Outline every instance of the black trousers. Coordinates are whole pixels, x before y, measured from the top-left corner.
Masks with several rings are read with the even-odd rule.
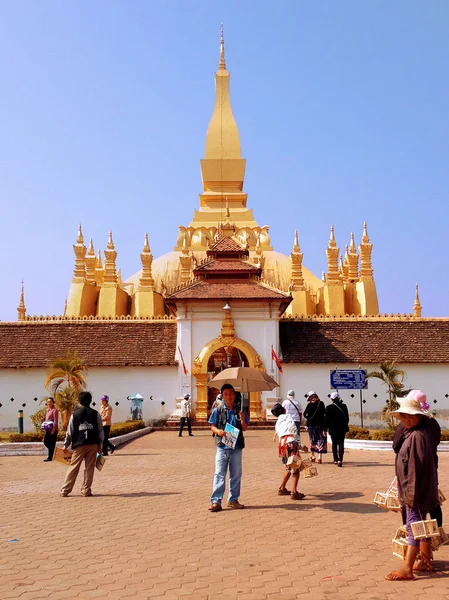
[[[336,439],[332,438],[332,449],[334,462],[343,462],[344,450],[344,441],[345,437]]]
[[[109,425],[105,425],[107,426],[103,426],[104,438],[102,450],[103,455],[108,455],[108,449],[114,450],[115,446],[109,442],[109,438],[111,426]]]
[[[48,450],[48,459],[51,460],[53,459],[54,452],[56,445],[58,432],[57,431],[53,434],[46,432],[45,434],[43,442],[45,446]]]
[[[186,421],[187,423],[188,430],[189,436],[192,432],[191,427],[191,419],[187,417],[181,417],[180,422],[179,436],[180,434],[181,436],[183,431]]]

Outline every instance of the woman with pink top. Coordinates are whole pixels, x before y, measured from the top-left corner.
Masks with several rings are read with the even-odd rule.
[[[50,462],[52,461],[57,439],[58,431],[59,413],[55,406],[54,398],[50,397],[46,399],[47,412],[46,410],[45,422],[52,422],[54,426],[50,429],[46,429],[44,438],[43,442],[45,447],[47,447],[48,451],[48,456],[43,462]]]

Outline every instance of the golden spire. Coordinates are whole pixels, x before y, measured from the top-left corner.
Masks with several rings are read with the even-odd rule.
[[[229,89],[230,77],[229,73],[226,68],[224,57],[224,45],[223,32],[221,29],[220,48],[220,58],[219,67],[215,75],[216,94],[214,110],[209,124],[206,139],[204,159],[241,159],[241,151],[239,134],[235,120],[232,111],[230,100],[230,93]],[[207,176],[204,180],[208,180]]]
[[[422,307],[420,302],[418,288],[418,284],[416,284],[415,299],[413,309],[415,318],[419,318],[421,317]]]
[[[92,238],[89,244],[89,246],[85,260],[86,282],[91,283],[95,283],[95,276],[96,258]]]
[[[328,268],[326,280],[328,282],[335,281],[339,281],[338,258],[339,254],[339,250],[336,243],[334,233],[334,228],[332,224],[330,233],[330,237],[328,245],[326,252],[328,264]]]
[[[291,281],[290,288],[292,291],[296,291],[305,289],[304,282],[302,266],[303,255],[300,251],[300,248],[298,238],[298,233],[299,232],[295,231],[293,249],[290,255],[291,267]]]
[[[364,222],[363,234],[361,244],[359,245],[360,259],[360,281],[364,281],[373,280],[373,271],[371,263],[371,257],[373,245],[370,242],[368,235],[366,222]]]
[[[118,282],[117,278],[116,267],[116,261],[117,253],[115,249],[112,237],[112,233],[110,230],[107,248],[104,252],[105,256],[104,269],[104,283],[107,284],[116,286]]]
[[[22,279],[21,289],[21,293],[20,298],[19,305],[17,309],[18,315],[18,321],[22,321],[26,320],[26,309],[24,299],[24,284]]]
[[[95,274],[95,281],[97,285],[101,285],[103,283],[104,279],[104,271],[103,267],[101,254],[101,250],[98,250],[97,259],[96,257]]]
[[[154,288],[154,280],[152,276],[152,265],[153,257],[150,250],[149,242],[148,237],[148,233],[145,233],[144,245],[142,252],[140,256],[142,264],[142,270],[141,275],[139,281],[139,288]]]
[[[77,243],[73,247],[75,255],[75,262],[73,282],[81,282],[85,281],[85,262],[86,248],[84,244],[81,223],[78,228]]]
[[[121,273],[121,269],[119,268],[117,272],[117,283],[120,287],[123,283]]]
[[[223,24],[221,24],[220,33],[220,55],[219,66],[219,70],[226,70],[225,56],[224,47],[224,41]]]
[[[350,244],[349,249],[349,253],[347,254],[348,260],[348,279],[352,282],[358,281],[358,265],[359,257],[356,250],[354,238],[354,233],[351,232]]]

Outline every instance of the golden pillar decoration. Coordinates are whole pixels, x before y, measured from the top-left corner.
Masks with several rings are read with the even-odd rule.
[[[142,269],[141,276],[139,280],[139,288],[148,288],[153,289],[154,285],[154,280],[152,276],[152,265],[153,257],[150,250],[149,242],[148,237],[148,233],[145,233],[144,246],[141,254],[140,255],[142,265]]]
[[[105,256],[104,269],[104,284],[111,286],[117,286],[117,282],[116,263],[117,253],[115,249],[112,237],[112,232],[109,232],[109,238],[107,247],[104,252]]]
[[[298,240],[298,232],[295,230],[294,243],[291,255],[290,253],[291,265],[291,287],[292,291],[304,290],[305,288],[302,267],[303,255],[300,251],[300,248]]]
[[[17,307],[18,317],[18,321],[25,321],[26,319],[26,309],[24,299],[24,284],[22,279],[21,292],[20,299],[18,309]]]
[[[351,231],[351,236],[348,257],[348,279],[352,282],[356,282],[358,279],[358,265],[359,257],[356,250],[354,239],[354,235]]]
[[[420,302],[419,295],[418,284],[416,284],[415,296],[414,307],[413,305],[414,317],[417,318],[421,318],[422,311],[422,307]]]
[[[103,267],[101,254],[101,250],[98,250],[98,253],[96,258],[95,271],[95,276],[94,276],[96,284],[99,286],[101,286],[104,280],[104,271]]]
[[[368,235],[366,221],[364,224],[363,233],[361,243],[359,247],[360,257],[360,281],[369,281],[373,279],[373,271],[371,263],[371,257],[373,245],[370,242]]]
[[[181,284],[188,282],[191,278],[191,272],[193,260],[188,248],[187,232],[185,232],[184,237],[182,250],[182,254],[178,257],[181,265],[181,272],[180,276]]]
[[[86,283],[95,283],[95,276],[96,258],[92,238],[89,244],[88,252],[87,250],[87,255],[85,258],[85,265]]]
[[[332,224],[331,228],[330,237],[326,253],[328,265],[326,280],[328,283],[334,281],[339,281],[339,276],[338,263],[339,249],[336,243],[334,233],[334,228]]]
[[[86,247],[84,243],[81,224],[80,223],[78,230],[77,243],[73,247],[75,255],[75,264],[73,282],[85,282],[85,263]]]

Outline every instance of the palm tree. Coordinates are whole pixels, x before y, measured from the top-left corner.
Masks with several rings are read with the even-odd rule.
[[[87,365],[78,357],[76,352],[69,350],[65,357],[56,359],[49,365],[49,371],[44,384],[46,388],[51,391],[54,396],[56,406],[61,413],[62,424],[63,428],[67,427],[70,416],[76,407],[78,394],[86,387],[86,375],[88,371]]]
[[[394,428],[395,424],[394,420],[390,415],[391,412],[399,408],[399,404],[396,399],[407,395],[410,390],[404,388],[403,382],[406,377],[405,371],[397,368],[394,361],[385,361],[380,364],[380,370],[376,370],[368,373],[367,378],[378,378],[387,386],[388,392],[388,398],[382,410],[382,418],[386,421],[389,428]]]

